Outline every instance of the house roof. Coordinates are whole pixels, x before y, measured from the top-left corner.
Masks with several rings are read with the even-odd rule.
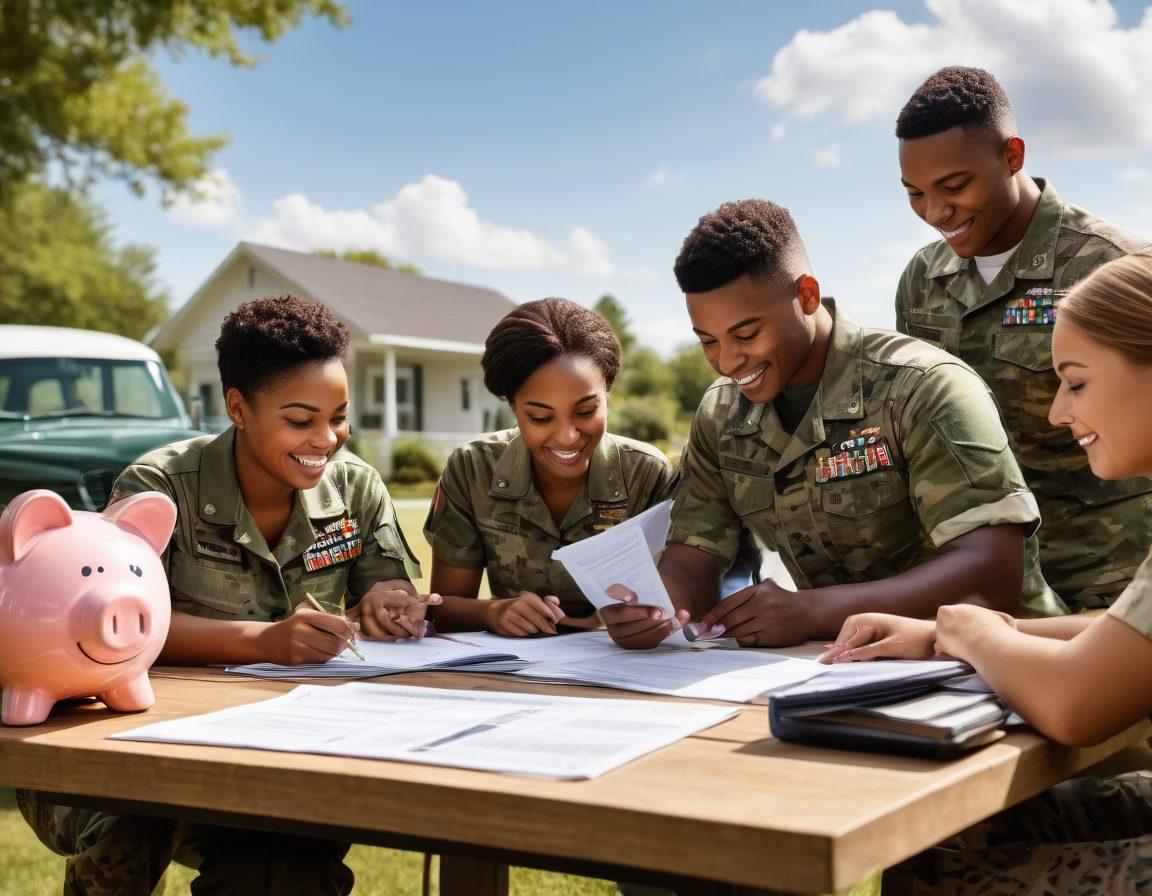
[[[495,290],[405,273],[376,266],[318,255],[241,242],[180,310],[151,339],[153,345],[165,344],[186,314],[206,292],[212,281],[242,255],[285,282],[288,288],[329,307],[335,315],[373,341],[387,341],[388,336],[474,345],[482,341],[497,321],[515,307],[515,303]]]

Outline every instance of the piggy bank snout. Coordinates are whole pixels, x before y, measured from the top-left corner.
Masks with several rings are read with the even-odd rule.
[[[121,594],[110,598],[90,594],[78,603],[73,619],[77,642],[88,657],[99,663],[115,663],[130,659],[140,653],[152,640],[155,613],[148,598],[138,594]]]

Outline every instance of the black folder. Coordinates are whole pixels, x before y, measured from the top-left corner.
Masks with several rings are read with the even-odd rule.
[[[769,716],[772,734],[780,740],[852,750],[892,752],[948,759],[1003,737],[1002,727],[1010,713],[994,695],[948,691],[944,686],[949,680],[970,674],[972,670],[949,667],[899,680],[830,689],[819,677],[769,698]],[[964,706],[932,715],[932,707],[960,703]]]

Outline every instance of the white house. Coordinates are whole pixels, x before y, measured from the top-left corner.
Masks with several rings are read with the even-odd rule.
[[[386,476],[391,470],[391,447],[398,440],[419,438],[443,456],[462,442],[495,428],[500,403],[484,389],[479,362],[487,332],[515,303],[495,291],[322,256],[240,242],[177,313],[160,327],[149,342],[159,351],[177,350],[180,366],[187,372],[186,398],[201,400],[207,424],[222,427],[226,422],[213,345],[225,315],[246,300],[288,291],[306,300],[325,304],[351,331],[352,341],[348,360],[355,436],[370,447]]]

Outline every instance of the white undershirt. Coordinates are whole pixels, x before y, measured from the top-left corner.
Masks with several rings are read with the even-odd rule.
[[[975,260],[978,271],[986,284],[993,281],[1019,246],[1018,244],[1005,252],[994,255],[984,256],[976,256]]]

